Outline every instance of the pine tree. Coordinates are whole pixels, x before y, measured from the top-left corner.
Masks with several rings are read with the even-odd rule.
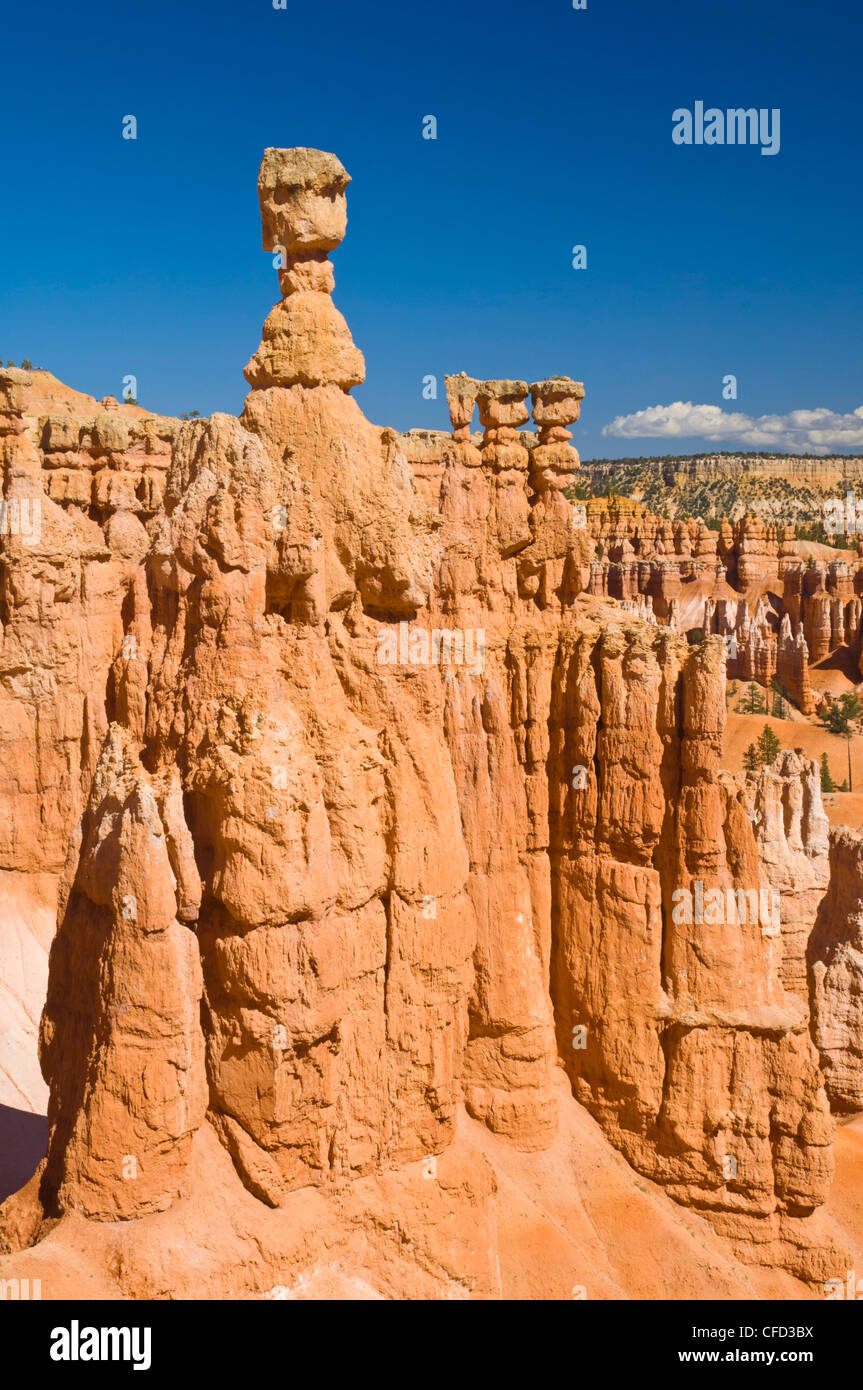
[[[757,748],[758,756],[762,766],[772,764],[781,749],[781,745],[775,733],[770,728],[766,723],[758,741]]]
[[[760,765],[758,756],[758,752],[754,743],[751,743],[745,751],[743,759],[744,770],[754,772],[758,771]]]
[[[821,770],[820,774],[821,780],[821,790],[828,793],[836,791],[836,785],[830,771],[827,754],[824,752],[821,759]]]
[[[833,700],[824,712],[819,716],[831,732],[847,737],[852,733],[851,725],[863,715],[863,706],[856,691],[842,694],[837,700]]]
[[[850,745],[854,730],[853,725],[858,724],[863,714],[863,705],[859,694],[855,691],[842,694],[838,700],[833,700],[827,708],[819,716],[831,732],[845,738],[848,768],[847,789],[853,791],[853,784]]]

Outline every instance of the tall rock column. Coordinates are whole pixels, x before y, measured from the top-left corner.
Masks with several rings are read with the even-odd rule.
[[[530,451],[529,480],[534,496],[530,520],[534,541],[519,559],[519,587],[522,594],[534,596],[541,607],[547,608],[556,601],[566,603],[588,585],[589,565],[593,547],[589,543],[583,509],[569,502],[564,493],[579,466],[578,453],[569,442],[573,436],[566,426],[578,420],[584,393],[583,384],[564,377],[556,377],[530,386],[534,419],[539,429],[538,444]]]
[[[207,1097],[200,1006],[203,984],[197,941],[188,924],[197,918],[201,890],[176,780],[152,780],[139,764],[134,740],[118,725],[110,727],[97,769],[90,798],[61,895],[59,929],[52,948],[48,996],[42,1020],[40,1058],[50,1088],[48,1157],[42,1183],[44,1203],[49,1214],[72,1210],[96,1220],[129,1219],[165,1209],[185,1193],[191,1142],[206,1113]]]
[[[327,255],[345,234],[347,175],[337,159],[318,150],[266,151],[259,181],[264,246],[282,256],[282,300],[267,319],[260,348],[245,372],[251,385],[241,423],[220,417],[185,428],[166,489],[167,523],[152,570],[161,608],[154,636],[159,694],[150,718],[176,739],[196,848],[208,868],[200,930],[206,994],[211,1116],[246,1185],[263,1200],[278,1205],[291,1189],[438,1152],[449,1143],[454,1128],[467,1020],[475,923],[464,890],[468,866],[451,766],[444,755],[440,674],[426,659],[402,659],[398,623],[419,619],[432,579],[434,522],[418,495],[399,435],[369,423],[348,391],[363,376],[362,359],[331,299],[332,276]],[[386,655],[380,639],[395,638],[395,653]]]
[[[274,484],[289,512],[299,489],[308,496],[319,530],[314,620],[321,623],[329,610],[344,611],[358,591],[365,607],[384,617],[407,617],[423,604],[430,584],[429,517],[414,489],[410,466],[394,431],[372,426],[348,393],[365,375],[363,358],[331,297],[334,283],[329,254],[344,238],[347,220],[345,190],[350,177],[335,155],[312,149],[267,149],[261,163],[258,185],[264,249],[279,254],[282,298],[265,321],[261,345],[244,370],[251,387],[240,422],[260,438],[270,458]]]
[[[482,381],[478,394],[479,414],[485,433],[481,452],[483,465],[494,488],[493,511],[493,538],[497,545],[500,557],[505,559],[526,547],[531,541],[527,488],[528,451],[519,441],[517,427],[528,420],[529,412],[524,402],[528,392],[527,382],[507,380]]]
[[[464,628],[480,627],[485,639],[484,671],[463,680],[446,682],[445,730],[456,781],[470,869],[468,888],[477,926],[475,973],[465,1065],[465,1095],[468,1111],[524,1149],[540,1148],[551,1141],[556,1127],[556,1101],[553,1088],[554,1038],[548,987],[550,908],[546,787],[542,769],[546,748],[545,715],[556,636],[533,634],[521,626],[524,605],[516,584],[518,555],[534,540],[527,486],[529,455],[517,428],[527,420],[526,383],[509,381],[477,382],[462,376],[447,379],[455,441],[443,488],[444,550],[431,604]],[[485,436],[480,456],[467,437],[474,396],[478,399]]]
[[[812,1036],[820,1055],[827,1093],[834,1111],[847,1114],[863,1111],[863,833],[844,827],[831,830],[829,854],[830,872],[828,889],[819,909],[807,950],[812,1010]]]
[[[265,321],[261,345],[245,369],[245,377],[253,387],[301,384],[314,387],[332,381],[345,390],[365,380],[363,356],[355,346],[346,322],[331,299],[335,275],[328,254],[340,244],[345,234],[347,218],[344,191],[351,179],[336,156],[312,149],[266,149],[260,168],[258,184],[264,250],[274,252],[280,257],[279,282],[283,297]]]
[[[499,568],[489,554],[489,534],[492,524],[495,491],[493,478],[482,466],[482,455],[471,439],[471,423],[481,383],[461,373],[445,377],[453,439],[444,444],[444,467],[440,497],[440,510],[447,541],[437,574],[432,601],[436,600],[445,614],[458,607],[464,611],[473,595],[476,620],[482,622],[481,605],[497,602],[490,591],[501,586]],[[472,621],[472,615],[467,613],[464,621]]]
[[[832,1168],[831,1125],[803,1000],[782,990],[780,926],[761,907],[764,867],[760,862],[745,790],[720,770],[724,714],[724,648],[716,637],[692,651],[670,633],[633,627],[583,636],[555,675],[551,780],[552,887],[555,905],[551,976],[560,1050],[578,1099],[588,1106],[633,1165],[664,1185],[675,1199],[703,1210],[756,1261],[767,1242],[775,1241],[774,1257],[814,1278],[822,1260],[794,1220],[824,1202]],[[805,794],[800,797],[800,842],[805,840]],[[792,821],[798,804],[789,791],[788,812]]]
[[[446,376],[445,383],[453,440],[461,444],[470,442],[470,427],[481,383],[462,373]]]
[[[760,860],[766,879],[779,896],[783,948],[782,977],[784,988],[808,999],[806,960],[807,941],[829,881],[828,848],[828,823],[821,797],[819,764],[796,751],[782,750],[773,765],[747,775],[747,785],[754,795],[751,817]]]

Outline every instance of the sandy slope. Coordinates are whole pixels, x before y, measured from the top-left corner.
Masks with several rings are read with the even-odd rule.
[[[730,771],[742,771],[744,751],[750,743],[757,742],[766,723],[773,729],[783,748],[801,748],[806,755],[819,761],[826,751],[831,772],[837,785],[847,778],[847,758],[846,741],[821,726],[810,723],[799,716],[795,719],[777,719],[763,715],[742,715],[733,712],[734,699],[729,710],[722,765]],[[831,825],[848,825],[855,829],[863,825],[863,738],[857,736],[851,740],[852,793],[836,793],[824,796],[825,807]]]
[[[0,1259],[0,1277],[41,1278],[43,1298],[280,1298],[305,1300],[442,1299],[589,1300],[792,1299],[818,1296],[790,1276],[741,1264],[702,1218],[672,1202],[657,1186],[635,1174],[605,1140],[597,1124],[572,1098],[560,1073],[561,1122],[557,1140],[547,1152],[524,1154],[462,1113],[456,1139],[429,1175],[422,1161],[378,1177],[359,1180],[326,1194],[310,1187],[296,1191],[279,1211],[267,1208],[241,1187],[226,1153],[206,1124],[196,1140],[192,1194],[167,1212],[132,1223],[89,1223],[78,1217],[64,1218],[37,1247]],[[841,1212],[850,1224],[861,1225],[861,1213],[848,1206]]]

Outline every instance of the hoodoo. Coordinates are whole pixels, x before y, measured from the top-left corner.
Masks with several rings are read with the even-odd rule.
[[[785,568],[790,614],[774,635],[767,610],[738,610],[719,553],[749,581],[777,556],[754,525],[723,536],[602,503],[573,505],[580,460],[571,441],[586,389],[566,374],[537,382],[447,377],[452,433],[400,432],[370,424],[349,392],[365,378],[364,360],[334,302],[331,256],[345,236],[348,174],[332,153],[267,149],[258,176],[264,249],[278,258],[280,296],[245,372],[250,390],[241,416],[172,421],[114,402],[109,410],[36,374],[0,372],[0,438],[7,495],[35,487],[41,506],[41,537],[3,536],[0,791],[15,783],[16,811],[0,818],[3,871],[47,884],[59,902],[40,1037],[41,1069],[49,1091],[47,1155],[31,1181],[0,1208],[0,1276],[41,1278],[62,1294],[83,1269],[95,1290],[134,1297],[263,1297],[278,1284],[324,1297],[570,1297],[575,1282],[592,1297],[778,1294],[845,1275],[857,1238],[828,1213],[836,1110],[863,1108],[863,1016],[859,1004],[860,844],[846,835],[830,846],[816,762],[790,750],[757,773],[723,769],[728,633],[735,633],[741,673],[783,674],[805,704],[809,662],[860,616],[840,570],[814,580]],[[771,914],[679,914],[680,893],[738,903],[770,897]],[[630,1214],[663,1253],[645,1274],[628,1254]],[[704,573],[697,642],[680,616],[690,577]]]

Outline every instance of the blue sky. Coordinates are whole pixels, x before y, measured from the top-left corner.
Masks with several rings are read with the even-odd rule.
[[[247,389],[242,373],[278,291],[271,257],[261,251],[255,176],[265,146],[311,145],[336,152],[351,174],[348,236],[334,258],[337,300],[367,361],[367,382],[355,393],[369,418],[398,428],[447,426],[442,376],[458,369],[479,377],[573,375],[585,382],[586,398],[574,441],[584,457],[768,446],[751,440],[863,452],[861,323],[863,319],[860,63],[863,17],[853,2],[591,0],[577,12],[570,1],[347,4],[272,6],[272,0],[202,3],[150,0],[136,7],[48,2],[6,11],[2,88],[0,354],[17,362],[25,355],[82,391],[120,394],[125,374],[137,376],[140,403],[162,413],[240,411]],[[749,146],[677,146],[671,140],[673,110],[709,106],[781,109],[781,148],[772,158]],[[422,381],[430,373],[440,380],[439,399],[423,400]],[[138,140],[122,140],[122,117],[137,116]],[[574,244],[587,245],[587,270],[572,269]],[[722,401],[725,375],[738,378],[737,401]],[[422,139],[422,118],[436,115],[438,139]],[[621,434],[602,433],[622,416]],[[820,408],[830,417],[792,416]]]

